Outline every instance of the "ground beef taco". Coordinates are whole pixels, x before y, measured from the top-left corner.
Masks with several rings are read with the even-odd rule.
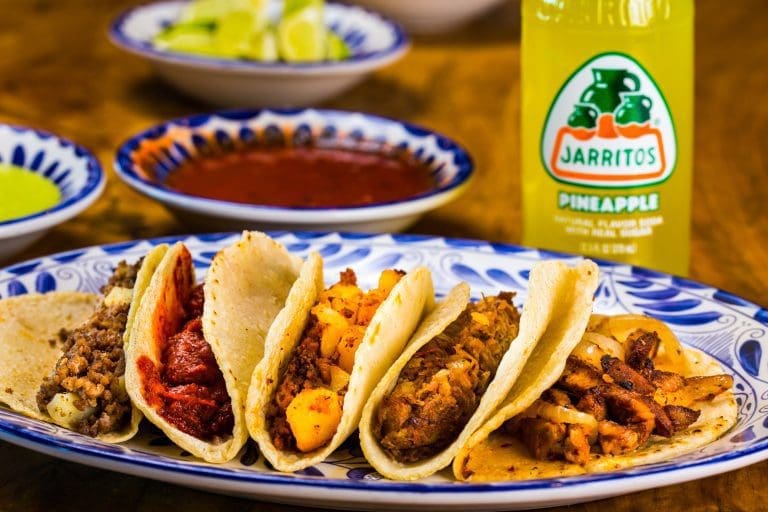
[[[0,301],[0,339],[5,363],[0,371],[0,400],[19,412],[109,442],[119,442],[129,439],[137,432],[142,413],[131,404],[125,388],[125,340],[129,337],[134,318],[150,279],[167,249],[167,244],[155,248],[135,264],[120,263],[99,296],[74,292],[55,292],[43,295],[31,295]]]
[[[735,423],[737,415],[736,403],[731,389],[733,381],[712,358],[696,350],[682,347],[670,329],[660,321],[639,315],[602,316],[594,314],[579,344],[564,343],[538,365],[528,368],[510,398],[482,428],[475,433],[454,463],[455,476],[460,479],[476,481],[544,478],[613,470],[667,460],[705,445],[717,439]]]
[[[283,307],[289,291],[299,272],[301,261],[272,239],[261,233],[245,232],[240,241],[216,254],[203,284],[197,286],[191,254],[181,242],[172,246],[161,263],[147,290],[145,298],[137,314],[127,351],[126,385],[130,397],[149,420],[161,429],[176,444],[205,461],[216,463],[226,462],[236,456],[248,437],[244,419],[244,403],[253,368],[263,355],[265,336],[276,315]]]
[[[255,369],[249,390],[246,416],[250,434],[258,443],[262,453],[275,468],[282,471],[296,471],[320,462],[333,452],[357,427],[363,406],[371,391],[390,365],[402,351],[425,310],[432,307],[433,289],[429,271],[422,267],[407,272],[384,270],[376,288],[366,292],[358,288],[355,273],[350,270],[341,273],[339,282],[324,291],[322,259],[314,253],[309,256],[283,308],[269,332],[265,357]]]
[[[517,379],[537,345],[550,339],[572,336],[586,325],[597,280],[597,267],[591,262],[583,262],[573,269],[560,262],[548,261],[535,266],[530,273],[529,292],[521,315],[511,304],[511,294],[505,292],[469,305],[469,287],[465,284],[458,285],[421,325],[406,349],[378,384],[365,406],[360,423],[361,447],[371,465],[382,475],[392,479],[411,480],[427,476],[447,466],[472,434],[503,400]],[[568,311],[557,311],[557,303],[568,304]],[[569,329],[561,328],[567,320]],[[553,313],[566,315],[562,319]]]

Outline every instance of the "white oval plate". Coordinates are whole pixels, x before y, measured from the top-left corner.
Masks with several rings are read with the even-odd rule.
[[[502,482],[490,484],[455,483],[447,472],[416,482],[395,482],[381,479],[365,462],[355,440],[351,440],[324,463],[296,474],[282,474],[269,470],[258,456],[257,446],[250,444],[234,462],[218,466],[200,462],[171,444],[158,432],[145,425],[139,437],[122,445],[110,445],[0,408],[0,439],[57,457],[106,469],[221,493],[299,505],[374,510],[504,510],[572,504],[692,480],[736,469],[768,458],[768,365],[763,353],[768,351],[768,311],[731,294],[692,281],[631,266],[600,262],[602,273],[594,310],[605,313],[644,312],[668,322],[683,341],[716,357],[734,377],[739,413],[737,425],[721,439],[697,452],[665,462],[617,472],[523,482]],[[437,294],[442,295],[461,280],[471,283],[473,298],[503,290],[516,291],[518,301],[525,299],[528,271],[538,260],[559,257],[575,261],[575,257],[503,244],[412,235],[321,234],[280,232],[271,234],[299,256],[316,249],[324,256],[327,280],[334,281],[337,272],[351,266],[358,274],[361,286],[374,286],[380,270],[393,267],[408,269],[425,264],[432,270]],[[82,249],[25,262],[0,270],[0,297],[55,290],[95,291],[106,281],[119,260],[136,260],[155,244],[179,239],[167,238]],[[239,239],[238,233],[183,237],[202,276],[217,250]]]

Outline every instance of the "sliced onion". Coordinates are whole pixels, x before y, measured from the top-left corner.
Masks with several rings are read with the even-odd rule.
[[[537,417],[551,421],[555,423],[564,423],[572,425],[578,425],[584,428],[586,433],[590,438],[597,435],[597,431],[598,423],[594,416],[580,411],[576,409],[549,403],[542,400],[536,400],[523,414],[524,417]]]
[[[685,375],[690,375],[689,363],[684,349],[675,335],[667,325],[656,319],[642,315],[627,314],[610,317],[610,330],[613,337],[624,342],[630,334],[639,329],[658,334],[661,342],[657,354],[653,360],[656,368],[665,371],[671,371]]]
[[[572,352],[573,355],[591,364],[597,368],[601,368],[601,358],[605,355],[609,355],[624,360],[625,352],[625,347],[620,343],[611,337],[593,332],[587,332],[582,336],[582,340]]]

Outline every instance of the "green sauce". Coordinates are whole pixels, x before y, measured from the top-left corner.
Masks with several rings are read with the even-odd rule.
[[[31,171],[12,165],[0,164],[0,222],[22,217],[43,211],[56,205],[61,200],[61,194],[56,185],[47,179]]]

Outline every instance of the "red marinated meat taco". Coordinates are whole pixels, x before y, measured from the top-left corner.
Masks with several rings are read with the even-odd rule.
[[[272,239],[260,233],[246,232],[238,243],[217,253],[203,283],[197,286],[192,258],[187,248],[181,242],[171,247],[153,277],[137,315],[127,351],[126,383],[128,392],[137,407],[176,444],[198,457],[210,462],[222,463],[235,457],[248,438],[244,415],[244,403],[253,368],[263,355],[265,336],[276,315],[283,307],[289,291],[299,272],[301,261]]]

